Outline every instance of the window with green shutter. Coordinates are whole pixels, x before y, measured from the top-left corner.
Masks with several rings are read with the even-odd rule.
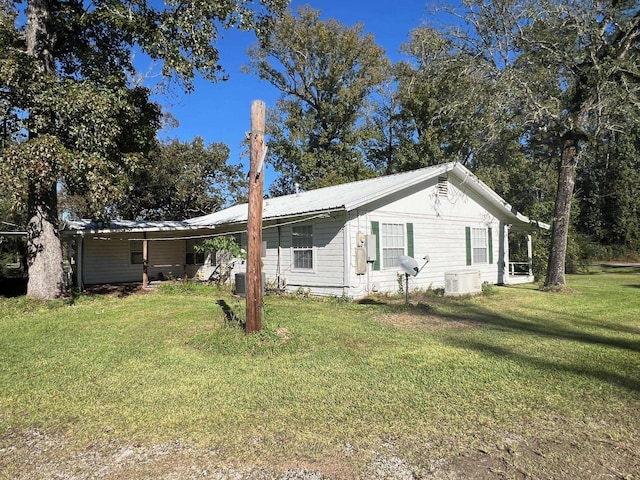
[[[371,225],[372,234],[376,236],[376,260],[373,265],[373,270],[378,271],[382,268],[395,268],[399,266],[398,257],[406,255],[413,257],[415,253],[414,242],[414,227],[413,223],[381,223],[374,221]]]
[[[477,228],[465,227],[466,259],[466,265],[489,264],[493,263],[492,240],[492,233],[491,228]]]

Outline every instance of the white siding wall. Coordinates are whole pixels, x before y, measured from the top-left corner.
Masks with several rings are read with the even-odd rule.
[[[89,284],[128,282],[142,282],[142,265],[130,263],[130,239],[143,239],[142,233],[132,233],[130,234],[110,234],[88,235],[84,238],[83,259],[84,283]],[[169,232],[161,234],[149,234],[149,266],[148,271],[150,279],[156,279],[161,272],[164,277],[182,277],[184,272],[185,252],[185,240],[153,241],[153,238],[174,236],[177,232]]]
[[[278,226],[274,225],[266,225],[263,231],[263,241],[267,241],[267,248],[266,257],[262,259],[263,271],[266,275],[267,287],[272,288],[280,288],[285,287],[287,291],[294,292],[300,288],[304,290],[309,289],[313,295],[342,295],[344,288],[344,253],[343,230],[345,215],[341,213],[336,213],[333,218],[323,218],[297,222],[292,224]],[[293,226],[306,226],[310,224],[313,228],[313,270],[298,270],[294,268],[292,241]],[[237,261],[233,273],[246,272],[246,262]]]
[[[357,232],[372,234],[371,222],[379,222],[382,234],[382,223],[413,223],[414,257],[421,267],[424,263],[423,257],[429,255],[430,261],[417,277],[409,277],[410,288],[442,288],[444,284],[444,272],[476,270],[480,271],[482,280],[491,283],[498,283],[500,221],[464,192],[464,185],[457,187],[449,183],[447,196],[438,195],[435,180],[423,190],[416,189],[403,197],[397,197],[385,203],[369,205],[367,209],[350,212],[349,230],[351,239],[357,238]],[[397,292],[399,267],[387,268],[382,265],[380,271],[374,271],[372,263],[368,265],[368,273],[364,275],[355,275],[355,243],[350,246],[350,278],[349,295],[357,298],[374,291],[387,292]],[[466,240],[465,227],[478,228],[491,228],[492,238],[492,263],[467,266]],[[407,254],[407,243],[405,239],[405,254]]]

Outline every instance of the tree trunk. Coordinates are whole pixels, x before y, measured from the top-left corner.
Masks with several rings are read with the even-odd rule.
[[[43,74],[49,74],[54,71],[55,65],[52,52],[55,41],[55,33],[52,26],[52,4],[51,0],[29,0],[27,8],[27,18],[26,39],[27,54],[35,58],[37,62],[38,67]]]
[[[61,296],[65,291],[62,257],[62,248],[58,230],[56,178],[45,180],[33,180],[29,186],[29,219],[27,228],[28,274],[27,296],[44,299],[52,299]],[[42,75],[49,75],[54,72],[55,66],[52,53],[55,40],[55,33],[52,26],[52,0],[29,0],[27,11],[26,45],[28,54],[34,59]],[[32,139],[45,131],[29,131],[29,138]],[[32,112],[30,116],[48,115],[48,112]],[[43,122],[34,121],[33,124],[42,124]]]
[[[57,227],[57,193],[55,183],[44,193],[41,188],[30,188],[29,220],[27,228],[28,274],[27,296],[34,298],[51,299],[61,296],[65,290],[61,243]]]
[[[546,288],[565,285],[565,265],[568,235],[570,220],[571,205],[576,177],[579,144],[577,136],[567,135],[562,142],[562,150],[559,168],[558,183],[549,259],[545,284]]]

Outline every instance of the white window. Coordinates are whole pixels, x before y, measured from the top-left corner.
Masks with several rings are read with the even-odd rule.
[[[143,265],[143,241],[129,241],[130,251],[130,264],[135,265]]]
[[[398,257],[404,255],[405,255],[405,245],[404,224],[388,224],[382,223],[381,228],[382,268],[390,268],[399,266]]]
[[[472,264],[488,264],[488,240],[487,229],[479,228],[471,228]]]
[[[201,265],[205,263],[205,252],[201,251],[197,251],[195,247],[203,242],[192,239],[187,239],[186,242],[186,250],[185,265]]]
[[[313,230],[312,226],[293,226],[292,232],[293,265],[294,269],[311,270],[313,269]]]

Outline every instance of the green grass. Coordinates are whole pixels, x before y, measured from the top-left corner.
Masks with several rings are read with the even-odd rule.
[[[44,303],[21,298],[0,300],[0,437],[31,429],[61,433],[78,447],[109,440],[147,444],[176,441],[214,448],[231,460],[258,453],[267,462],[285,458],[317,461],[339,453],[348,443],[363,452],[390,440],[418,462],[428,444],[430,455],[453,455],[471,447],[488,448],[510,431],[529,438],[550,439],[562,433],[577,438],[583,433],[633,446],[640,436],[640,275],[633,273],[603,273],[568,277],[572,295],[545,294],[532,286],[501,288],[484,297],[452,299],[414,294],[418,306],[406,308],[400,300],[382,298],[368,304],[345,303],[339,299],[312,299],[292,297],[265,297],[265,330],[259,335],[245,336],[233,318],[245,316],[242,302],[214,289],[202,287],[166,288],[154,294],[119,297],[80,296],[72,300]]]

